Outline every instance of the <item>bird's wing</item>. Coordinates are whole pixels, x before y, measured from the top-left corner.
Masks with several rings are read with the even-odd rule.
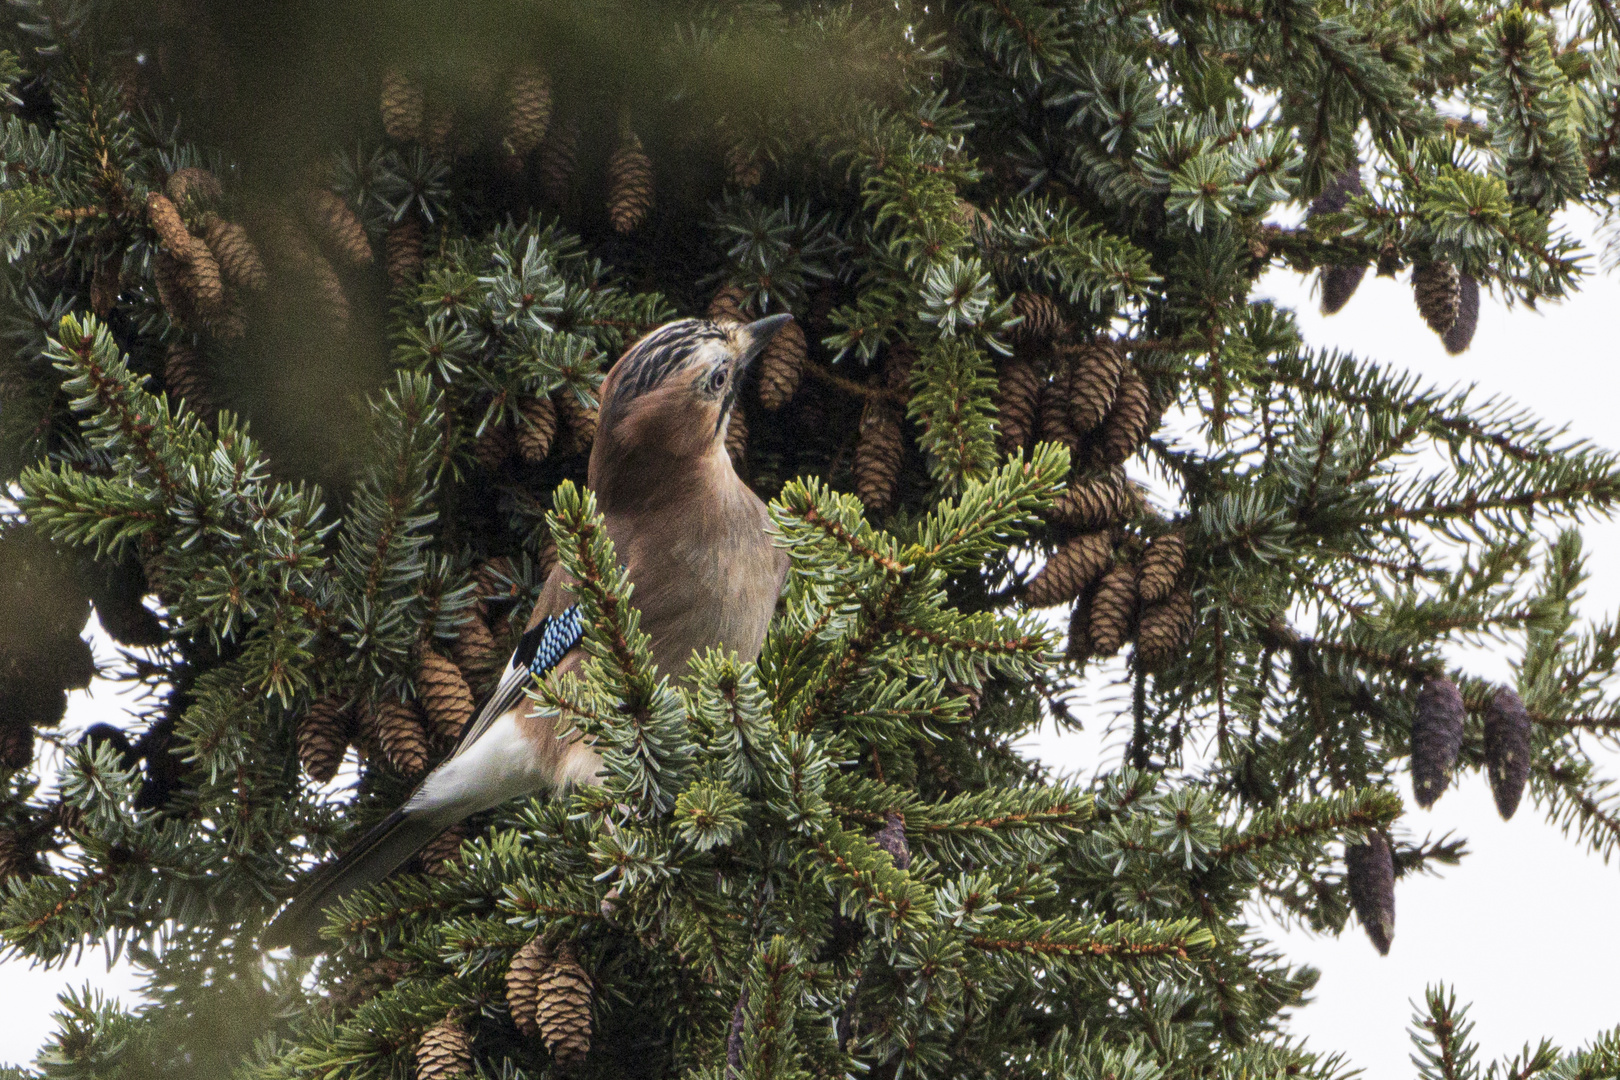
[[[570,580],[560,566],[551,574],[543,588],[527,627],[510,657],[493,692],[464,727],[449,758],[457,757],[482,736],[494,721],[520,704],[533,680],[550,672],[580,643],[584,633],[583,613],[564,587]]]

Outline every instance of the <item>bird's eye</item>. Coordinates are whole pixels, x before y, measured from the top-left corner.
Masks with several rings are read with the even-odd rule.
[[[727,378],[727,374],[724,368],[719,368],[710,377],[708,381],[708,389],[713,392],[717,393],[724,388]]]

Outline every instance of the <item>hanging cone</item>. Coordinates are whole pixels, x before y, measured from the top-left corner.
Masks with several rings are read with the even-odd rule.
[[[420,275],[424,265],[424,231],[421,222],[414,217],[407,217],[390,225],[386,233],[384,242],[386,269],[391,287],[398,288],[412,282]]]
[[[1020,602],[1027,607],[1048,607],[1073,600],[1097,580],[1108,567],[1113,547],[1112,540],[1106,532],[1096,532],[1072,537],[1055,551],[1049,560],[1026,586]]]
[[[910,383],[911,373],[918,359],[917,353],[907,341],[895,341],[887,347],[884,365],[884,374],[886,386],[897,394],[905,401],[909,401],[911,390]]]
[[[1150,433],[1150,397],[1148,387],[1132,367],[1127,366],[1121,380],[1117,396],[1104,422],[1097,453],[1104,465],[1121,465],[1139,448]]]
[[[734,470],[739,476],[744,475],[749,432],[745,413],[738,407],[734,407],[728,418],[725,445]]]
[[[148,194],[146,204],[148,220],[164,247],[183,260],[189,257],[194,239],[189,232],[175,204],[164,194],[155,191]]]
[[[904,818],[900,813],[891,811],[885,815],[885,825],[873,836],[873,842],[882,850],[890,854],[895,867],[901,870],[909,869],[911,860]]]
[[[448,106],[436,102],[425,107],[422,134],[423,143],[430,153],[437,157],[442,157],[452,152],[455,132],[455,115]]]
[[[449,877],[461,861],[461,847],[470,834],[464,823],[457,823],[445,829],[419,851],[416,857],[424,874],[436,877]]]
[[[182,400],[201,418],[208,422],[214,417],[215,408],[208,388],[204,359],[192,345],[177,341],[170,344],[166,350],[164,376],[166,393],[174,401]]]
[[[395,770],[407,777],[414,777],[425,771],[429,759],[428,732],[419,710],[413,703],[401,701],[387,701],[373,704],[370,715],[370,725],[384,757]]]
[[[484,469],[497,472],[517,450],[517,441],[515,433],[500,417],[488,424],[474,441],[472,451],[475,459]]]
[[[1172,532],[1156,538],[1147,547],[1138,566],[1138,589],[1141,602],[1145,605],[1157,604],[1172,592],[1184,566],[1186,551],[1186,541],[1180,532]]]
[[[305,196],[303,210],[305,219],[314,233],[348,265],[356,267],[370,265],[374,260],[374,254],[362,223],[347,201],[332,191],[321,188],[312,190]]]
[[[748,313],[749,303],[747,291],[737,284],[727,283],[715,293],[708,306],[706,313],[708,319],[716,321],[727,320],[737,322],[748,322],[750,317]]]
[[[557,431],[557,419],[556,408],[548,397],[528,397],[521,400],[518,407],[523,421],[518,425],[516,434],[517,446],[521,458],[528,464],[538,464],[544,461],[549,453]]]
[[[419,700],[427,716],[435,741],[444,744],[451,744],[459,737],[475,711],[475,702],[465,679],[457,666],[430,646],[423,645],[418,652],[415,686]]]
[[[1070,484],[1054,503],[1050,516],[1054,522],[1074,529],[1093,531],[1121,523],[1134,512],[1135,504],[1134,492],[1121,467],[1114,466],[1101,473],[1073,476]]]
[[[32,726],[24,720],[14,717],[0,717],[0,769],[14,771],[26,768],[32,763],[35,737]]]
[[[582,453],[588,451],[595,440],[598,422],[598,409],[594,397],[589,405],[582,403],[574,391],[564,386],[552,396],[560,416],[566,424],[572,450]]]
[[[415,1080],[448,1080],[471,1075],[473,1067],[471,1038],[459,1024],[448,1018],[424,1032],[415,1052]]]
[[[1366,265],[1328,265],[1321,268],[1321,310],[1328,315],[1336,313],[1348,303],[1364,277],[1367,269]],[[1342,211],[1352,198],[1363,193],[1364,189],[1358,160],[1336,176],[1310,204],[1307,217]]]
[[[897,495],[899,477],[904,458],[903,432],[898,411],[892,403],[882,398],[869,397],[861,416],[853,469],[857,495],[870,514],[881,517],[888,513]]]
[[[223,190],[217,178],[209,170],[194,166],[178,169],[172,174],[165,185],[165,191],[169,199],[178,207],[199,212],[210,207],[222,198]]]
[[[1054,363],[1051,378],[1042,384],[1037,395],[1036,416],[1036,441],[1058,443],[1070,449],[1072,455],[1078,448],[1081,440],[1071,421],[1069,405],[1072,372],[1066,360],[1060,355]]]
[[[220,264],[203,240],[193,237],[189,255],[181,260],[180,282],[189,294],[193,307],[206,322],[210,322],[223,313],[225,306],[224,282]]]
[[[1498,811],[1504,820],[1511,819],[1521,799],[1530,772],[1532,723],[1524,704],[1512,689],[1502,688],[1495,694],[1484,721],[1484,748],[1486,769]]]
[[[1343,309],[1352,297],[1366,274],[1368,267],[1364,264],[1351,265],[1327,265],[1321,268],[1321,309],[1324,314],[1331,315]]]
[[[539,145],[550,122],[552,111],[552,89],[550,80],[544,71],[533,65],[521,65],[513,72],[507,87],[505,129],[503,147],[511,157],[523,159]]]
[[[209,213],[202,216],[203,240],[218,261],[225,283],[234,290],[256,292],[264,287],[267,276],[262,258],[241,224],[225,220],[216,214]]]
[[[654,191],[651,163],[638,136],[627,127],[608,164],[608,214],[613,228],[621,234],[631,233],[647,220],[653,207]]]
[[[1369,833],[1366,844],[1347,845],[1345,854],[1348,890],[1352,906],[1369,937],[1381,955],[1387,955],[1391,946],[1395,927],[1393,856],[1388,842],[1380,833]]]
[[[568,202],[576,169],[579,128],[577,120],[571,117],[562,122],[550,125],[546,136],[540,144],[537,171],[546,200],[555,207]]]
[[[1063,349],[1071,373],[1068,391],[1068,407],[1070,421],[1075,431],[1081,433],[1089,432],[1104,421],[1117,398],[1125,370],[1129,366],[1124,352],[1116,342],[1105,339]]]
[[[1131,621],[1137,606],[1135,570],[1127,564],[1116,564],[1105,573],[1099,582],[1089,610],[1089,633],[1093,654],[1107,656],[1117,653],[1129,636]]]
[[[1460,277],[1454,265],[1444,260],[1415,265],[1410,278],[1417,307],[1426,322],[1436,334],[1445,335],[1456,323],[1460,302]]]
[[[1064,327],[1063,315],[1057,305],[1049,296],[1028,292],[1019,292],[1014,299],[1011,311],[1013,315],[1021,318],[1022,322],[1011,330],[1012,339],[1021,344],[1051,341],[1061,333]]]
[[[762,405],[768,410],[775,411],[787,404],[797,390],[804,373],[807,357],[807,342],[803,327],[795,320],[783,325],[767,344],[759,361],[759,397]]]
[[[335,696],[328,696],[313,702],[299,722],[296,731],[297,754],[305,772],[314,780],[320,783],[330,782],[337,772],[350,741],[351,723],[341,699]]]
[[[725,154],[725,163],[728,178],[733,185],[746,190],[756,187],[763,179],[765,161],[763,156],[742,142],[734,141],[727,148]]]
[[[1015,355],[1003,361],[998,372],[997,388],[993,399],[997,416],[997,446],[1002,453],[1009,455],[1028,450],[1034,432],[1036,407],[1041,385],[1040,375],[1034,364],[1026,358]]]
[[[1418,695],[1411,730],[1411,748],[1414,795],[1421,807],[1430,808],[1446,789],[1461,747],[1466,710],[1460,692],[1449,679],[1436,678],[1427,682]]]
[[[581,1062],[590,1048],[592,992],[589,977],[580,965],[572,941],[562,941],[555,949],[554,961],[538,981],[536,1023],[546,1046],[558,1064],[565,1067]]]
[[[540,1032],[535,1019],[538,1011],[540,980],[552,965],[552,953],[542,937],[537,935],[522,946],[513,957],[506,975],[506,1000],[509,1012],[519,1032],[531,1038]]]
[[[1090,623],[1091,608],[1094,597],[1095,589],[1091,589],[1078,599],[1071,612],[1068,637],[1065,654],[1068,659],[1078,661],[1087,659],[1094,654],[1094,647],[1091,636]]]
[[[1458,308],[1454,323],[1442,336],[1443,344],[1449,355],[1458,355],[1468,349],[1477,330],[1480,298],[1478,281],[1469,274],[1461,274],[1459,278]]]
[[[384,74],[380,97],[380,109],[386,134],[391,139],[401,142],[414,142],[422,137],[425,98],[422,89],[402,72],[396,69],[391,69]]]
[[[152,262],[154,282],[160,305],[173,323],[181,327],[191,326],[196,320],[196,314],[188,290],[182,281],[183,265],[170,251],[160,249],[155,254]]]
[[[1190,593],[1184,588],[1174,590],[1160,602],[1144,608],[1141,615],[1137,641],[1137,660],[1146,671],[1157,671],[1168,665],[1185,647],[1192,629],[1194,612]]]
[[[496,643],[486,623],[473,612],[469,612],[457,628],[458,636],[452,647],[453,660],[474,687],[479,687],[486,677],[493,673],[500,660]]]

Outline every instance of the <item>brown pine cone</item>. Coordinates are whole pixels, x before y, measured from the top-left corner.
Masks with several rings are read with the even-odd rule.
[[[1000,366],[994,401],[998,419],[997,444],[1002,453],[1009,455],[1027,450],[1030,446],[1034,432],[1036,408],[1042,382],[1037,368],[1029,359],[1015,355],[1004,360]]]
[[[169,251],[160,249],[154,253],[152,262],[154,282],[160,305],[175,325],[182,327],[193,326],[197,317],[188,289],[182,280],[183,264]]]
[[[192,166],[176,170],[169,178],[165,185],[167,196],[177,207],[199,211],[203,210],[222,199],[223,191],[217,178],[208,169]]]
[[[388,763],[401,774],[408,777],[418,776],[426,769],[429,759],[428,729],[415,703],[400,701],[373,702],[369,719],[376,741]]]
[[[545,1045],[559,1065],[566,1067],[581,1062],[590,1048],[592,991],[589,976],[579,964],[573,942],[565,940],[556,946],[553,962],[537,982],[536,1023]]]
[[[180,281],[189,294],[194,308],[210,327],[225,310],[225,292],[222,271],[218,261],[203,240],[194,237],[189,255],[181,260]]]
[[[524,158],[539,145],[549,125],[552,112],[552,89],[550,79],[544,71],[532,65],[523,64],[514,71],[508,83],[506,102],[507,106],[503,147],[511,157]]]
[[[461,860],[461,846],[468,839],[469,831],[464,822],[449,827],[435,837],[418,852],[417,857],[422,873],[436,877],[449,877]]]
[[[1353,265],[1326,265],[1321,269],[1321,308],[1324,314],[1332,315],[1342,309],[1350,300],[1366,273],[1366,264]],[[1329,182],[1310,205],[1308,216],[1342,211],[1352,198],[1365,192],[1358,161],[1353,163]]]
[[[448,1080],[471,1075],[473,1067],[471,1038],[459,1024],[448,1018],[424,1032],[415,1052],[415,1080]]]
[[[1113,526],[1126,520],[1134,512],[1135,502],[1134,490],[1121,467],[1116,466],[1100,473],[1072,476],[1070,486],[1055,500],[1050,516],[1053,521],[1070,528],[1092,531]]]
[[[528,397],[521,400],[518,407],[523,421],[518,425],[516,436],[519,455],[527,464],[539,464],[544,461],[551,449],[557,430],[557,418],[556,407],[548,397]]]
[[[632,232],[647,220],[653,208],[654,196],[652,165],[638,136],[632,131],[626,129],[608,164],[608,213],[613,228],[622,235]]]
[[[1484,721],[1484,750],[1488,776],[1496,805],[1503,820],[1511,819],[1521,799],[1530,771],[1532,722],[1519,696],[1512,689],[1502,688],[1495,694]]]
[[[384,242],[387,274],[392,287],[398,288],[414,281],[420,274],[424,265],[424,232],[422,224],[417,218],[408,216],[389,225]]]
[[[41,865],[36,853],[18,832],[0,827],[0,892],[4,891],[6,882],[15,877],[27,879],[41,873]]]
[[[746,459],[749,431],[745,412],[739,407],[734,407],[729,415],[725,440],[725,445],[734,470],[740,476],[745,473]]]
[[[1103,465],[1122,465],[1141,445],[1150,433],[1150,397],[1148,387],[1132,366],[1126,366],[1115,400],[1104,421],[1096,452]]]
[[[706,317],[713,321],[721,321],[748,322],[750,317],[747,313],[749,303],[748,292],[739,285],[728,282],[715,293],[707,308]]]
[[[422,138],[425,99],[421,87],[398,69],[390,69],[383,77],[380,99],[380,108],[386,134],[391,139],[402,142],[411,142]]]
[[[357,267],[370,265],[374,260],[374,254],[362,223],[347,201],[332,191],[318,187],[305,195],[304,214],[312,230],[348,265]]]
[[[195,238],[189,232],[177,207],[166,195],[155,191],[148,194],[146,202],[148,220],[164,247],[180,259],[185,260],[189,258]]]
[[[1446,260],[1416,264],[1412,270],[1411,281],[1415,300],[1421,315],[1436,334],[1445,335],[1456,322],[1460,304],[1460,276],[1455,266]]]
[[[297,753],[305,771],[315,782],[326,783],[333,779],[341,764],[352,734],[352,723],[341,699],[335,696],[327,696],[312,703],[298,724],[296,731]]]
[[[242,225],[226,220],[211,212],[202,217],[203,240],[218,262],[225,282],[230,288],[242,291],[256,292],[264,287],[267,277],[264,262]]]
[[[794,320],[781,327],[766,346],[760,359],[759,399],[767,410],[775,411],[786,405],[796,392],[802,378],[807,360],[807,343],[805,334],[799,322]]]
[[[1429,808],[1446,790],[1462,744],[1465,716],[1465,706],[1459,690],[1449,679],[1436,678],[1428,681],[1418,694],[1411,729],[1411,747],[1414,796],[1421,807]]]
[[[1071,369],[1061,357],[1054,362],[1051,378],[1040,385],[1036,407],[1036,441],[1057,443],[1066,447],[1074,454],[1080,446],[1079,434],[1073,425],[1068,404],[1071,393]]]
[[[1065,655],[1068,659],[1079,661],[1091,657],[1095,651],[1091,636],[1090,625],[1091,606],[1094,599],[1095,589],[1091,589],[1078,599],[1071,612],[1068,636]]]
[[[473,456],[482,467],[491,471],[498,471],[517,450],[517,438],[513,431],[502,418],[497,418],[486,425],[483,431],[474,439]]]
[[[1347,845],[1345,854],[1348,890],[1352,906],[1369,937],[1381,955],[1387,955],[1391,946],[1395,927],[1394,884],[1393,856],[1388,842],[1380,833],[1369,833],[1366,844]]]
[[[1186,551],[1185,537],[1179,532],[1172,532],[1156,538],[1147,546],[1138,568],[1138,588],[1141,601],[1144,605],[1156,604],[1172,592],[1184,566]]]
[[[892,811],[885,815],[885,825],[873,836],[873,842],[882,850],[890,854],[895,867],[901,870],[909,869],[911,858],[904,819],[900,813]]]
[[[728,177],[731,183],[742,189],[750,189],[756,187],[762,181],[765,163],[763,156],[741,141],[734,141],[728,145],[725,154],[725,164]]]
[[[210,422],[216,412],[208,386],[204,359],[194,346],[181,341],[170,342],[166,350],[164,376],[166,394],[176,402],[182,400],[202,419]]]
[[[1021,601],[1026,607],[1048,607],[1073,600],[1096,581],[1108,567],[1113,547],[1112,541],[1107,532],[1094,532],[1073,537],[1056,550],[1044,566],[1026,586]]]
[[[875,396],[868,398],[861,417],[853,469],[857,494],[867,511],[878,517],[888,514],[897,495],[899,478],[904,459],[903,431],[898,410],[891,402]]]
[[[450,154],[454,149],[455,123],[455,114],[449,106],[438,102],[434,102],[425,106],[422,133],[423,143],[430,153],[440,157]]]
[[[1064,319],[1058,306],[1049,296],[1028,292],[1019,292],[1013,300],[1012,314],[1024,320],[1010,331],[1013,338],[1018,343],[1049,342],[1061,333],[1064,327]]]
[[[475,702],[465,679],[457,666],[430,646],[424,645],[418,651],[415,687],[423,708],[427,715],[434,738],[443,745],[453,743],[461,734],[475,710]]]
[[[1442,342],[1449,355],[1458,355],[1468,349],[1477,330],[1480,300],[1478,280],[1470,275],[1461,273],[1459,280],[1457,315],[1451,327],[1442,336]]]
[[[1107,656],[1117,653],[1129,636],[1132,619],[1137,606],[1135,569],[1126,564],[1117,564],[1106,571],[1099,582],[1089,610],[1089,633],[1094,655]]]
[[[1137,643],[1137,660],[1147,671],[1156,671],[1166,666],[1187,643],[1192,628],[1194,614],[1191,596],[1186,588],[1174,590],[1160,602],[1145,607],[1141,614]]]
[[[539,1033],[536,1021],[540,980],[549,969],[553,960],[552,952],[542,937],[537,935],[522,946],[514,955],[508,969],[505,980],[508,1011],[521,1034],[532,1037]]]
[[[588,405],[580,401],[576,393],[568,387],[563,387],[553,394],[553,401],[557,408],[560,418],[565,422],[571,447],[574,452],[587,452],[595,441],[598,422],[598,408],[594,397]]]
[[[549,125],[547,135],[540,144],[537,168],[542,190],[548,202],[555,206],[565,204],[570,196],[577,163],[577,151],[579,136],[579,125],[575,118],[571,117],[562,122]]]
[[[1082,433],[1091,431],[1104,421],[1115,402],[1128,361],[1123,350],[1112,340],[1104,339],[1063,349],[1073,374],[1070,379],[1068,402],[1070,421],[1076,431]]]
[[[497,664],[501,661],[495,640],[486,623],[474,612],[469,611],[458,627],[458,637],[452,647],[452,658],[476,690],[495,671]]]
[[[0,717],[0,769],[15,771],[27,768],[33,762],[34,734],[32,726],[24,720],[16,717]]]

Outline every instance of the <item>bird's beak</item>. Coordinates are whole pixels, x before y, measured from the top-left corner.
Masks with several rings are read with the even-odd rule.
[[[736,372],[744,370],[763,350],[783,325],[792,320],[792,315],[784,313],[757,320],[743,326],[739,332],[742,343],[733,365]]]

